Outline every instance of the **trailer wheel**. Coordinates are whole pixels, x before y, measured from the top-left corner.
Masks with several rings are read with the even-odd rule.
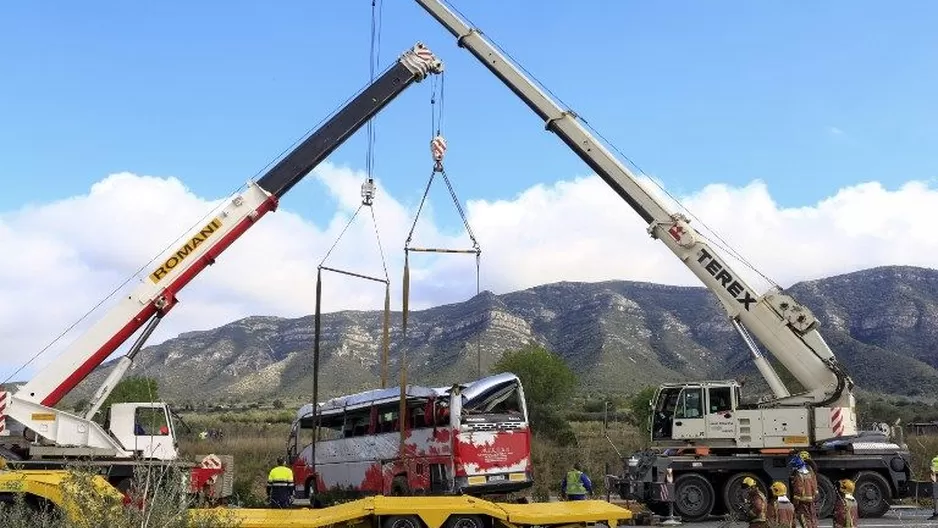
[[[401,516],[388,516],[383,519],[382,524],[382,528],[422,528],[422,525],[418,517],[413,515],[403,515]]]
[[[745,519],[747,507],[746,504],[746,493],[741,482],[747,477],[753,478],[764,495],[767,491],[763,482],[757,475],[747,472],[742,472],[729,477],[723,487],[723,500],[726,512],[736,518]]]
[[[891,496],[891,487],[884,477],[878,473],[871,471],[861,471],[854,477],[855,487],[854,495],[858,504],[859,517],[874,518],[882,517],[890,508],[889,500]]]
[[[482,517],[478,515],[452,515],[445,523],[445,528],[486,528]]]
[[[715,503],[715,492],[710,482],[700,474],[692,473],[680,475],[675,481],[674,489],[675,511],[686,522],[694,522],[703,520],[710,515]]]
[[[818,488],[818,497],[816,504],[819,519],[827,518],[833,515],[834,503],[836,496],[836,490],[830,478],[822,474],[817,474]]]

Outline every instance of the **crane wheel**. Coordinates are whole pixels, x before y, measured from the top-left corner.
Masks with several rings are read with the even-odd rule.
[[[837,493],[834,485],[830,478],[820,473],[817,474],[818,488],[818,493],[819,497],[816,503],[817,510],[819,519],[827,518],[833,516],[834,503]]]
[[[681,516],[684,522],[694,522],[706,519],[711,513],[715,504],[715,493],[710,481],[698,473],[685,473],[675,479],[674,488],[674,508],[677,515]]]
[[[753,473],[747,472],[741,472],[733,475],[725,481],[723,488],[723,503],[727,513],[735,518],[746,519],[746,492],[743,487],[742,483],[743,479],[749,477],[755,480],[758,486],[763,493],[768,493],[765,484],[759,476]]]
[[[882,517],[890,508],[891,488],[889,483],[881,474],[871,471],[861,471],[854,477],[855,487],[854,496],[857,502],[859,517],[872,518]]]

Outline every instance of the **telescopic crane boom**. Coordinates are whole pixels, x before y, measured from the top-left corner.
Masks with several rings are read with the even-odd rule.
[[[818,321],[808,309],[776,287],[760,297],[744,281],[703,239],[689,224],[689,220],[681,213],[672,213],[642,186],[638,179],[580,124],[575,114],[559,106],[477,30],[471,27],[439,0],[415,0],[456,38],[459,46],[467,49],[543,120],[548,130],[553,132],[588,165],[647,222],[650,236],[661,241],[718,297],[729,316],[750,346],[755,344],[747,336],[752,333],[805,388],[804,393],[791,395],[774,370],[755,348],[751,348],[756,363],[775,395],[771,404],[778,406],[852,406],[851,383],[817,329]]]
[[[786,482],[790,475],[786,460],[794,451],[806,450],[817,467],[819,516],[829,516],[837,497],[833,481],[847,477],[855,481],[861,517],[880,517],[890,508],[890,501],[910,494],[910,453],[884,436],[858,434],[852,383],[818,332],[818,322],[809,310],[775,287],[760,297],[706,243],[681,214],[673,214],[642,187],[638,179],[579,123],[576,115],[558,106],[477,30],[469,26],[439,0],[415,0],[483,64],[533,110],[553,132],[630,205],[647,224],[649,234],[663,243],[716,295],[752,353],[758,367],[775,395],[773,399],[756,406],[743,405],[737,380],[693,381],[660,385],[654,396],[648,425],[652,449],[635,453],[626,460],[623,475],[615,485],[623,499],[639,501],[656,513],[668,512],[688,522],[704,520],[717,511],[734,513],[746,508],[742,482],[753,477],[765,489],[774,481]],[[805,391],[792,395],[769,363],[760,355],[755,338],[796,378]]]
[[[267,213],[276,210],[279,199],[370,119],[411,85],[432,74],[442,73],[443,65],[424,45],[418,44],[403,54],[395,63],[255,182],[249,180],[246,190],[232,199],[217,215],[208,220],[144,279],[139,286],[75,341],[53,362],[34,376],[13,395],[5,414],[54,443],[104,448],[118,448],[112,438],[90,420],[52,409],[67,394],[137,331],[146,326],[138,340],[95,395],[91,416],[129,366],[132,359],[159,320],[177,304],[179,292],[226,249]],[[0,435],[3,431],[4,412],[0,406]],[[45,417],[40,423],[33,420],[35,416]],[[55,426],[50,426],[49,418],[54,417]]]

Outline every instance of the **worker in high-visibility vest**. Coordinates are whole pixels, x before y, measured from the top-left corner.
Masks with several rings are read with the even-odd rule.
[[[291,506],[294,487],[294,479],[292,470],[285,463],[284,458],[278,457],[276,466],[270,470],[268,477],[267,492],[268,490],[268,500],[271,507],[280,508],[285,508]]]
[[[592,484],[588,476],[583,472],[579,463],[575,463],[570,471],[568,471],[561,483],[561,494],[567,500],[584,500],[588,494],[592,494]]]
[[[938,519],[938,482],[935,481],[938,480],[938,454],[931,461],[931,479],[933,483],[932,489],[933,503],[933,514],[927,520],[933,520]]]

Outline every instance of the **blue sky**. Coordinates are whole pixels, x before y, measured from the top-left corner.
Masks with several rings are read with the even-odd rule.
[[[739,185],[761,178],[782,206],[810,205],[848,184],[877,179],[890,188],[910,179],[932,180],[936,172],[936,65],[938,4],[926,2],[685,2],[581,1],[504,2],[483,0],[453,4],[649,173],[663,179],[670,190],[689,192],[715,181]],[[5,3],[0,21],[0,66],[5,80],[0,84],[2,211],[79,194],[110,173],[121,171],[179,178],[199,196],[216,197],[231,191],[368,81],[370,1],[334,1],[93,3]],[[444,132],[451,146],[446,168],[463,200],[510,198],[528,187],[586,174],[587,167],[542,127],[535,116],[412,1],[384,4],[381,54],[382,69],[417,39],[426,42],[447,64]],[[429,85],[412,87],[377,120],[376,174],[393,194],[415,202],[429,173]],[[284,206],[318,221],[330,217],[332,209],[322,188],[306,183],[290,194]],[[362,132],[330,158],[335,163],[362,169],[365,149]]]
[[[763,272],[783,285],[879,265],[904,264],[938,268],[938,242],[927,229],[938,203],[936,69],[938,4],[930,2],[693,2],[456,0],[456,6],[552,91],[727,239]],[[13,248],[0,271],[0,371],[42,347],[205,212],[210,202],[234,190],[369,82],[369,0],[137,2],[9,2],[0,7],[0,182],[0,246]],[[481,287],[500,294],[554,281],[624,279],[700,285],[667,250],[649,239],[637,217],[597,179],[573,180],[590,172],[533,113],[414,2],[402,0],[383,5],[380,70],[420,39],[446,63],[444,129],[450,147],[445,164],[483,248]],[[356,204],[360,172],[365,166],[365,134],[359,131],[316,175],[290,191],[277,214],[254,229],[186,290],[182,304],[157,332],[160,340],[184,331],[209,329],[252,314],[295,316],[312,313],[315,268]],[[388,193],[377,199],[395,307],[400,306],[401,246],[430,171],[430,82],[406,90],[376,121],[376,176]],[[411,302],[415,308],[462,301],[476,293],[471,261],[442,258],[414,267]],[[371,285],[329,283],[325,311],[382,307],[384,293]],[[359,224],[336,267],[376,263],[371,225]],[[435,202],[428,238],[435,244],[452,243],[462,228],[452,209]],[[121,171],[95,194],[86,197],[93,184]]]

